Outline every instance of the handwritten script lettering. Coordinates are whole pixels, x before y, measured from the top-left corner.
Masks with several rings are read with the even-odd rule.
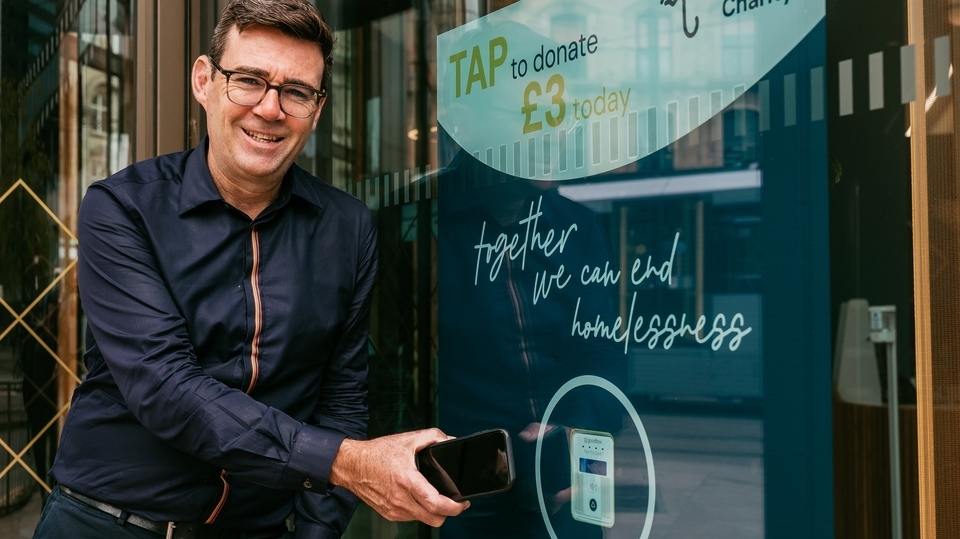
[[[651,314],[648,319],[637,313],[637,291],[632,291],[626,317],[612,313],[589,313],[581,311],[583,295],[577,295],[571,318],[570,335],[584,339],[605,339],[622,345],[624,355],[628,353],[631,345],[643,345],[652,350],[659,347],[667,351],[681,338],[699,345],[708,345],[714,352],[724,347],[735,352],[753,329],[742,313],[715,313],[711,321],[706,314],[689,320],[686,314]],[[479,241],[473,246],[477,252],[474,279],[476,287],[482,278],[495,283],[505,260],[520,260],[520,269],[514,273],[513,278],[521,278],[526,268],[527,254],[534,254],[549,259],[563,252],[579,227],[575,222],[558,229],[541,227],[540,219],[543,215],[542,196],[535,202],[531,202],[526,216],[516,222],[521,230],[513,233],[501,233],[491,240],[487,237],[487,221],[481,224]],[[647,281],[664,283],[670,287],[674,282],[673,269],[680,237],[678,231],[674,236],[670,256],[665,260],[657,260],[651,255],[636,258],[630,266],[629,276],[622,275],[609,260],[587,261],[579,269],[579,289],[588,293],[591,287],[607,287],[619,284],[623,277],[636,287]],[[565,264],[558,264],[554,269],[533,271],[532,303],[536,306],[549,297],[552,291],[567,289],[576,274],[567,272]]]
[[[543,235],[538,228],[539,219],[542,215],[541,209],[542,197],[536,202],[536,210],[532,201],[528,216],[520,220],[519,224],[523,226],[523,235],[522,239],[519,232],[511,236],[505,233],[500,233],[493,244],[485,242],[486,222],[482,226],[479,242],[473,247],[478,251],[474,284],[477,285],[480,266],[482,262],[490,265],[489,278],[491,282],[496,280],[505,257],[509,256],[512,261],[521,258],[521,271],[526,268],[526,256],[528,251],[533,252],[539,250],[548,258],[558,251],[562,253],[571,234],[577,230],[577,224],[571,224],[567,229],[560,232],[559,237],[555,238],[557,234],[554,229],[550,229]]]

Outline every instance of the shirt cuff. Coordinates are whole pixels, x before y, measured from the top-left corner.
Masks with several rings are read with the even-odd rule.
[[[345,437],[344,433],[327,429],[304,424],[294,440],[292,453],[284,473],[284,484],[291,488],[314,492],[327,492],[335,486],[328,483],[333,462]]]

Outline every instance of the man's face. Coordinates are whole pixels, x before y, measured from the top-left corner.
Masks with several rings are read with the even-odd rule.
[[[316,125],[323,105],[324,99],[309,118],[297,118],[286,114],[280,109],[279,96],[276,90],[269,90],[258,105],[252,107],[233,104],[227,97],[226,76],[214,70],[207,56],[201,56],[195,63],[193,75],[194,94],[207,113],[209,144],[208,165],[215,179],[248,184],[252,182],[266,184],[280,180],[298,156]],[[297,83],[320,89],[324,66],[321,50],[317,44],[291,37],[274,28],[251,24],[241,33],[234,27],[229,35],[223,56],[218,62],[225,70],[246,72],[261,75],[271,84]]]

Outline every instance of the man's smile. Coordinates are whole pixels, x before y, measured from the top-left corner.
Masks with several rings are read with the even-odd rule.
[[[242,128],[241,128],[245,134],[252,138],[258,142],[277,142],[283,139],[283,137],[252,131]]]

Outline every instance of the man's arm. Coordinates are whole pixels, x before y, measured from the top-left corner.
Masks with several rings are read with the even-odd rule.
[[[368,346],[370,307],[377,268],[377,236],[374,222],[369,218],[364,220],[365,229],[361,235],[358,248],[359,255],[354,296],[331,360],[323,374],[319,398],[311,423],[343,432],[352,439],[365,439],[369,414],[367,404]],[[318,492],[298,491],[295,502],[296,534],[297,539],[320,539],[340,537],[344,532],[357,506],[357,497],[341,486],[328,491]],[[334,457],[332,453],[324,463],[327,476]]]
[[[385,518],[392,521],[405,521],[418,520],[434,527],[440,526],[448,516],[455,516],[470,506],[468,502],[456,502],[438,493],[416,469],[414,455],[418,449],[449,438],[437,429],[429,429],[381,437],[366,441],[345,439],[338,452],[330,476],[330,483],[338,486],[328,493],[300,493],[297,500],[296,517],[296,539],[335,539],[341,536],[356,505],[356,499],[352,492]]]
[[[334,461],[330,476],[330,483],[346,487],[388,520],[395,521],[418,520],[435,527],[441,526],[447,516],[456,516],[470,506],[470,501],[455,502],[439,493],[416,468],[415,455],[419,449],[450,438],[437,429],[427,429],[376,438],[368,441],[344,440]]]
[[[325,373],[321,397],[314,415],[314,424],[341,430],[348,433],[329,469],[330,483],[337,486],[327,493],[305,492],[298,493],[296,509],[296,538],[324,539],[342,535],[356,506],[356,494],[387,519],[397,521],[420,520],[433,526],[440,526],[446,517],[459,514],[469,503],[457,503],[439,494],[416,469],[414,455],[418,449],[449,437],[435,429],[400,434],[363,442],[364,435],[353,435],[360,428],[365,435],[367,418],[367,355],[370,301],[376,269],[376,235],[373,223],[369,222],[369,231],[360,250],[363,254],[358,268],[356,293],[332,362]]]

